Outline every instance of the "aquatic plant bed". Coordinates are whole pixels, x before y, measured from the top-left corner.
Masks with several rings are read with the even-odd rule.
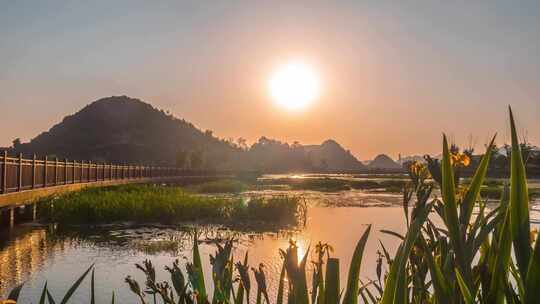
[[[248,186],[244,183],[240,181],[231,179],[218,179],[220,180],[210,181],[194,185],[188,186],[187,189],[193,192],[200,193],[212,194],[229,193],[239,193],[248,189]]]
[[[139,223],[147,223],[156,222],[169,224],[190,221],[200,221],[214,223],[241,222],[239,221],[254,222],[295,223],[305,214],[305,207],[301,198],[285,196],[266,198],[259,197],[245,198],[231,198],[203,196],[187,192],[182,188],[151,185],[124,185],[111,187],[87,189],[42,201],[39,206],[39,217],[41,221],[68,224],[101,224],[126,221],[133,221]]]
[[[376,190],[374,189],[384,190],[388,192],[401,192],[402,189],[406,181],[401,179],[396,179],[380,180],[376,181],[372,180],[351,180],[335,178],[278,178],[280,179],[266,180],[262,180],[258,183],[263,186],[274,185],[288,185],[291,189],[298,190],[307,190],[327,192],[332,192],[345,191],[353,189],[360,190]]]

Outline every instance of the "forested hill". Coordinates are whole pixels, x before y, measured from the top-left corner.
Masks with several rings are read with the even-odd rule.
[[[115,162],[137,162],[144,161],[170,164],[175,163],[179,151],[207,151],[206,158],[212,162],[225,161],[228,156],[241,150],[213,136],[210,132],[203,132],[187,121],[177,118],[142,101],[124,96],[104,98],[93,102],[75,114],[65,117],[62,122],[54,126],[50,130],[39,135],[26,144],[21,144],[16,150],[28,153],[46,154],[75,159]]]
[[[27,157],[34,153],[41,157],[45,155],[78,160],[91,160],[97,162],[163,164],[185,167],[224,170],[254,170],[264,172],[321,171],[357,171],[365,168],[351,153],[332,140],[328,140],[320,145],[305,146],[298,143],[290,144],[262,137],[250,147],[245,145],[245,141],[235,141],[219,139],[213,135],[211,131],[202,131],[189,122],[175,117],[142,101],[125,96],[115,96],[100,99],[91,103],[75,114],[66,117],[48,131],[42,133],[27,143],[14,142],[12,153],[23,152]]]
[[[350,151],[345,149],[338,143],[334,140],[330,139],[325,141],[320,145],[303,146],[308,158],[313,165],[321,169],[325,170],[325,169],[333,171],[356,171],[365,169],[365,167],[356,157],[352,155]]]

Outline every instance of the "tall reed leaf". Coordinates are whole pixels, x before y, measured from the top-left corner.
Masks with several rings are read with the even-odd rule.
[[[404,241],[400,246],[397,252],[394,260],[391,265],[390,270],[386,278],[385,287],[380,304],[390,304],[395,303],[396,297],[403,297],[403,290],[398,290],[398,280],[403,278],[405,275],[405,268],[410,254],[414,244],[419,236],[422,226],[426,220],[432,207],[431,203],[424,206],[420,207],[416,217],[410,226]]]
[[[525,168],[523,161],[512,110],[509,108],[512,147],[511,158],[511,178],[510,205],[511,229],[517,265],[522,277],[525,278],[527,274],[527,270],[531,251],[530,242],[529,201]]]
[[[47,297],[47,301],[48,299],[49,304],[56,304],[56,301],[55,303],[54,299],[48,290],[46,291]]]
[[[469,223],[475,204],[479,196],[481,187],[484,181],[487,172],[491,157],[493,146],[496,136],[494,136],[491,141],[477,169],[460,206],[461,210],[460,216],[461,224],[466,227]]]
[[[435,291],[435,297],[440,304],[444,304],[449,303],[451,291],[450,293],[449,285],[443,273],[439,264],[435,259],[432,254],[431,248],[429,248],[426,242],[422,236],[420,236],[420,241],[424,248],[425,256],[427,262],[429,267],[432,280],[433,287]]]
[[[283,304],[284,291],[285,277],[286,273],[285,262],[284,262],[281,270],[279,282],[278,289],[276,304]]]
[[[234,302],[236,304],[243,304],[244,300],[244,290],[243,286],[241,282],[239,282],[237,290],[237,293],[235,297]]]
[[[327,262],[326,271],[325,291],[324,304],[332,304],[339,303],[340,286],[339,271],[339,259],[333,258],[328,258]]]
[[[503,303],[508,273],[509,265],[511,262],[511,251],[512,237],[510,227],[511,223],[510,216],[510,209],[508,209],[502,229],[500,229],[500,234],[497,238],[497,243],[498,248],[494,248],[495,258],[495,263],[493,267],[493,273],[491,279],[490,290],[489,292],[488,303],[497,303],[495,304]]]
[[[459,267],[469,288],[472,286],[472,280],[470,272],[470,266],[466,262],[466,258],[463,249],[463,240],[459,223],[458,218],[454,173],[451,161],[451,157],[446,135],[443,135],[443,150],[442,173],[442,190],[441,190],[444,203],[444,213],[445,223],[447,227],[451,243],[454,250]]]
[[[305,254],[298,267],[295,279],[295,286],[294,288],[296,297],[295,300],[295,304],[309,304],[309,299],[307,286],[306,273],[306,266],[307,260],[309,253],[310,248],[308,247]]]
[[[236,268],[238,273],[240,277],[240,285],[238,289],[238,293],[240,292],[240,288],[245,291],[245,292],[247,303],[250,303],[250,292],[251,284],[249,274],[248,256],[248,252],[246,251],[243,264],[241,262],[237,262],[236,264]],[[241,304],[242,299],[238,300],[239,296],[238,295],[237,300],[241,302],[236,302]],[[242,292],[242,295],[244,295],[244,292]]]
[[[455,268],[455,272],[457,281],[463,297],[465,303],[468,304],[474,304],[474,298],[470,291],[466,285],[462,276],[459,270],[460,269]]]
[[[66,304],[85,278],[92,269],[93,269],[94,265],[93,263],[79,278],[71,287],[65,295],[60,304]]]
[[[194,232],[193,255],[193,265],[196,282],[198,295],[198,298],[203,300],[207,298],[206,290],[205,286],[204,275],[202,265],[201,258],[198,245],[198,232],[196,231]]]
[[[95,269],[92,269],[91,278],[91,290],[90,294],[91,294],[90,304],[95,304]]]
[[[22,283],[11,290],[8,296],[8,299],[11,300],[17,301],[19,297],[22,287],[23,289],[24,283]]]
[[[344,298],[343,304],[357,304],[358,302],[359,278],[360,270],[364,249],[368,239],[371,228],[371,225],[369,225],[358,242],[353,255],[349,269],[347,287]]]
[[[39,302],[39,304],[45,304],[46,298],[47,286],[47,282],[45,282],[45,284],[43,288]]]
[[[540,285],[540,233],[538,233],[535,243],[535,247],[533,252],[531,258],[528,269],[525,286],[526,291],[525,294],[525,303],[534,303],[540,299],[540,291],[539,287]]]

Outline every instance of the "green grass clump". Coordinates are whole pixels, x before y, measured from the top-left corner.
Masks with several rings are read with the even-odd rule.
[[[350,190],[350,187],[348,181],[340,179],[328,178],[285,178],[271,179],[261,180],[258,182],[258,186],[266,187],[271,186],[281,186],[285,185],[295,190],[307,190],[327,192],[335,192],[339,191]]]
[[[162,240],[147,242],[136,243],[135,246],[136,249],[150,255],[159,253],[166,252],[177,254],[179,253],[180,249],[182,249],[180,240],[174,239],[168,239],[166,240]]]
[[[398,180],[387,179],[389,180],[372,181],[374,180],[362,180],[350,181],[351,188],[361,190],[384,189],[389,192],[395,192],[396,190],[399,192],[403,190],[403,187],[407,181],[402,179]]]
[[[292,179],[290,185],[293,189],[302,190],[310,190],[328,192],[334,192],[341,191],[350,190],[350,186],[348,181],[344,180],[328,178],[308,178],[304,179]]]
[[[267,221],[269,222],[277,220],[285,222],[289,222],[294,221],[294,217],[298,217],[300,213],[301,218],[305,217],[306,209],[306,203],[300,200],[296,197],[282,196],[277,197],[265,198],[253,198],[249,201],[244,213],[239,218],[241,219]]]
[[[201,193],[211,194],[226,193],[239,193],[244,191],[248,188],[246,184],[240,181],[228,179],[223,179],[225,180],[220,180],[207,182],[190,187],[189,190],[193,190],[194,192]]]
[[[391,192],[401,191],[406,182],[404,179],[396,180],[377,180],[379,181],[371,180],[349,180],[333,178],[301,178],[297,179],[293,178],[284,178],[270,181],[264,181],[262,185],[274,185],[278,184],[285,185],[289,185],[292,189],[299,190],[308,190],[326,192],[331,192],[346,191],[351,189],[362,190],[370,190],[379,189]]]
[[[45,221],[72,224],[97,224],[126,221],[133,221],[141,223],[149,222],[174,223],[185,221],[228,222],[246,218],[255,221],[272,221],[276,222],[293,220],[298,214],[302,203],[299,198],[263,199],[252,204],[246,203],[239,198],[220,198],[191,194],[178,187],[168,187],[145,185],[126,185],[101,188],[90,188],[77,192],[66,194],[56,198],[45,201],[40,204],[40,218]],[[292,212],[286,216],[271,218],[266,216],[263,212],[259,212],[260,208],[265,208],[266,213],[283,215]]]

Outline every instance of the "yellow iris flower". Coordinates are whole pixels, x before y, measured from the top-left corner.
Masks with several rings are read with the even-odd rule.
[[[466,167],[470,165],[470,157],[465,154],[461,153],[457,152],[459,153],[452,153],[451,156],[451,164],[455,167]]]
[[[410,171],[414,176],[419,177],[429,178],[430,176],[429,172],[425,164],[422,163],[417,161],[414,161],[410,166]]]
[[[536,241],[536,236],[537,236],[539,232],[538,229],[534,228],[536,229],[531,230],[530,233],[530,237],[531,243],[534,243],[535,239]]]

